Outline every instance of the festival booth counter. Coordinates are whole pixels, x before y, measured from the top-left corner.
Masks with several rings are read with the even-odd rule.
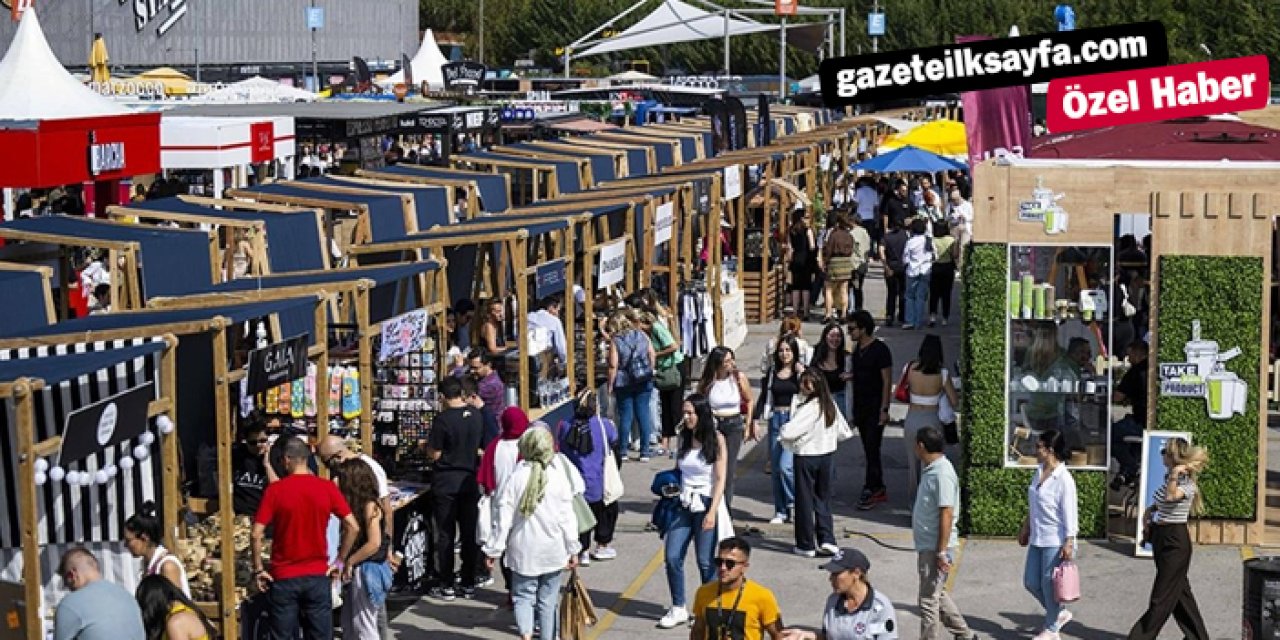
[[[85,284],[110,286],[109,304],[111,309],[140,309],[148,298],[163,295],[177,295],[211,285],[220,279],[221,270],[217,262],[217,236],[211,231],[166,229],[62,215],[14,220],[0,226],[0,239],[52,245],[48,251],[40,249],[36,259],[52,264],[58,276],[59,308],[64,319],[70,317],[72,290],[88,299],[95,292],[79,288]],[[75,248],[99,249],[107,252],[105,263],[101,260],[93,261],[79,277],[73,254]],[[10,255],[31,257],[32,247],[15,246],[11,243],[0,249],[0,259]]]
[[[5,455],[0,493],[10,516],[0,528],[0,610],[6,615],[9,637],[40,640],[53,636],[53,611],[67,591],[58,573],[59,558],[73,547],[84,546],[97,555],[104,578],[132,592],[139,580],[137,564],[123,543],[124,523],[144,501],[155,501],[165,521],[164,544],[174,545],[179,502],[176,391],[173,336],[137,340],[134,345],[74,344],[54,346],[7,346],[0,354],[0,432],[4,434]]]
[[[510,175],[455,169],[445,169],[408,164],[400,164],[377,170],[358,170],[357,176],[381,180],[462,188],[467,189],[468,209],[474,215],[479,212],[492,213],[500,213],[509,209],[511,196]]]
[[[147,223],[182,225],[188,227],[214,227],[220,232],[222,257],[220,261],[226,281],[246,275],[259,275],[329,268],[323,213],[318,209],[308,209],[194,196],[179,196],[108,208],[107,215],[116,220],[135,220]]]
[[[179,176],[194,195],[221,197],[225,189],[248,186],[251,173],[259,183],[275,179],[293,179],[295,168],[294,157],[296,153],[294,122],[290,117],[230,118],[166,116],[161,119],[161,166],[168,173]]]
[[[51,51],[34,10],[23,11],[21,21],[0,66],[0,143],[6,152],[0,162],[0,184],[11,197],[11,188],[48,188],[83,184],[85,212],[97,213],[106,206],[129,199],[129,178],[160,172],[160,113],[135,113],[87,88],[67,72]]]
[[[511,198],[513,206],[522,206],[546,199],[552,199],[562,194],[580,192],[583,188],[583,171],[589,171],[590,164],[585,158],[565,161],[543,160],[494,152],[474,152],[453,157],[450,161],[453,167],[478,169],[487,167],[491,173],[503,173],[512,176]]]
[[[25,327],[37,327],[56,322],[56,314],[52,290],[53,269],[46,266],[31,265],[7,262],[0,262],[0,290],[5,292],[6,304],[0,307],[0,325],[14,328],[20,330]]]
[[[459,149],[458,140],[459,136],[467,136],[473,139],[477,146],[488,147],[503,144],[499,109],[495,107],[473,106],[452,106],[432,109],[400,116],[397,134],[404,136],[421,136],[432,135],[441,137],[441,162],[447,162]]]
[[[236,608],[251,587],[251,561],[248,549],[249,515],[235,515],[233,504],[232,450],[236,434],[235,414],[243,388],[252,394],[265,391],[280,380],[293,380],[300,385],[309,374],[327,381],[328,351],[322,341],[328,330],[324,291],[305,297],[211,308],[117,312],[70,320],[19,333],[0,327],[0,354],[63,352],[77,350],[100,351],[99,356],[117,357],[156,340],[145,336],[178,335],[176,358],[182,363],[183,384],[175,389],[172,378],[161,387],[169,401],[157,407],[161,413],[177,413],[177,443],[164,445],[182,451],[165,459],[167,488],[164,525],[174,544],[170,547],[186,566],[191,582],[193,599],[218,623],[224,637],[238,638]],[[196,525],[182,524],[177,516],[178,478],[183,477],[192,496],[185,505],[193,514],[216,513],[216,517]],[[329,393],[305,395],[299,414],[329,415]],[[121,581],[127,585],[138,578],[136,561],[127,559],[127,552],[119,558]],[[103,541],[123,539],[122,524],[132,512],[120,514]],[[103,477],[97,473],[114,461],[100,458],[94,475],[75,475],[82,486]],[[71,536],[65,543],[86,539],[78,522],[57,535]],[[257,323],[257,350],[252,350],[254,332],[241,325]],[[317,437],[327,436],[327,421],[319,420]],[[204,468],[209,458],[216,460],[213,475]],[[149,456],[135,449],[132,457],[140,461]],[[126,498],[118,504],[140,506]],[[102,396],[121,391],[103,388]],[[125,474],[125,463],[120,459],[119,474]],[[263,358],[268,351],[280,357]],[[86,517],[84,528],[94,522]]]
[[[962,526],[972,535],[1014,535],[1025,513],[1025,488],[1032,475],[1035,436],[1048,428],[1066,433],[1080,495],[1080,536],[1135,535],[1138,517],[1164,472],[1157,453],[1164,438],[1179,434],[1208,449],[1213,459],[1198,482],[1204,494],[1205,514],[1191,523],[1193,540],[1203,544],[1266,544],[1266,347],[1269,329],[1273,219],[1280,208],[1280,190],[1271,178],[1280,164],[1267,162],[1195,162],[993,159],[974,167],[975,236],[964,270],[963,351],[967,512]],[[1138,486],[1108,493],[1113,422],[1123,410],[1110,398],[1128,364],[1122,361],[1125,345],[1116,343],[1133,307],[1121,284],[1114,246],[1116,231],[1127,216],[1148,221],[1152,235],[1150,314],[1146,326],[1127,332],[1132,340],[1150,336],[1145,424],[1161,429],[1122,445],[1142,454],[1142,474]]]
[[[509,347],[503,355],[508,367],[514,368],[517,384],[508,386],[509,401],[536,416],[558,415],[572,396],[575,371],[575,344],[566,344],[567,357],[560,367],[555,365],[548,338],[538,338],[538,348],[531,348],[531,329],[528,322],[529,301],[565,292],[575,275],[578,254],[594,247],[595,239],[590,214],[556,214],[524,216],[508,215],[477,219],[413,234],[405,238],[353,247],[353,261],[384,260],[391,256],[414,259],[424,251],[445,264],[452,294],[501,301],[510,310],[504,331]],[[573,335],[575,319],[573,313],[564,314],[565,335]],[[534,383],[531,359],[538,358],[539,379]],[[512,371],[503,367],[504,379],[511,383]],[[530,391],[538,390],[536,406]]]

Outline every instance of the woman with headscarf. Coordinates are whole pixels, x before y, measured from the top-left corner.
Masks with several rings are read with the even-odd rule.
[[[501,431],[500,437],[490,442],[486,447],[477,472],[477,481],[484,496],[493,496],[505,480],[516,467],[520,458],[518,442],[521,437],[529,428],[529,422],[526,412],[515,406],[506,408],[499,419]],[[512,591],[513,579],[510,571],[504,564],[501,569],[508,592]],[[494,515],[491,509],[480,512],[479,517],[494,521]]]
[[[492,532],[482,549],[491,568],[499,556],[514,575],[513,593],[514,611],[519,635],[525,640],[533,640],[535,610],[542,640],[557,639],[558,603],[562,570],[576,568],[581,547],[572,503],[573,487],[570,477],[554,462],[557,458],[553,436],[548,429],[536,427],[528,430],[519,440],[519,453],[522,460],[500,486],[494,498],[494,509],[497,515]]]

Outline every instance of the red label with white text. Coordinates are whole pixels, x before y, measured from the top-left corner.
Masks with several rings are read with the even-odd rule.
[[[1268,57],[1259,55],[1248,57],[1161,67],[1052,80],[1049,84],[1046,103],[1046,127],[1053,133],[1180,118],[1211,115],[1264,108],[1268,105],[1270,94]]]

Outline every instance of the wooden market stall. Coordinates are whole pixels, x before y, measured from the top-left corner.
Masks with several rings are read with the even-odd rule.
[[[52,611],[66,591],[57,570],[61,556],[73,547],[84,546],[97,555],[105,578],[131,591],[140,579],[134,560],[122,541],[125,522],[145,500],[156,501],[166,526],[164,543],[172,546],[178,517],[179,490],[175,395],[176,383],[173,336],[133,340],[131,345],[73,344],[48,347],[28,343],[21,347],[5,347],[0,365],[0,427],[10,452],[4,461],[0,492],[12,515],[0,528],[0,555],[4,569],[0,574],[0,612],[4,612],[11,637],[41,640],[52,634]],[[110,406],[118,417],[105,442],[99,436],[99,418]]]
[[[82,285],[76,277],[79,265],[74,264],[76,247],[106,250],[107,254],[94,269],[110,288],[109,303],[112,309],[134,309],[142,307],[148,298],[163,295],[176,295],[213,284],[221,279],[221,270],[217,260],[217,237],[212,231],[166,229],[134,225],[112,221],[61,215],[16,220],[0,225],[0,239],[53,245],[56,249],[38,260],[57,268],[60,317],[70,317],[72,290]],[[0,248],[0,259],[13,254],[17,259],[30,248],[7,246]],[[87,299],[93,291],[78,291]]]
[[[449,160],[454,168],[488,168],[493,173],[506,173],[513,177],[511,195],[513,205],[520,206],[570,193],[576,193],[583,189],[583,171],[590,168],[585,158],[566,161],[542,160],[493,152],[474,152],[455,156]]]
[[[670,144],[663,142],[636,141],[632,142],[619,142],[606,140],[592,136],[565,136],[553,142],[589,150],[619,151],[626,153],[629,176],[636,177],[655,173],[666,167],[675,165],[678,157]],[[665,158],[660,162],[659,157]],[[636,169],[642,167],[643,171]]]
[[[630,164],[631,155],[627,150],[596,147],[575,144],[571,140],[545,140],[533,141],[519,145],[508,145],[505,149],[526,149],[530,151],[543,151],[554,154],[582,157],[586,157],[592,162],[594,179],[597,186],[601,183],[634,175],[645,175],[649,173],[647,161],[642,153],[637,158],[646,161],[638,163],[635,170],[639,173],[633,174]]]
[[[299,182],[289,182],[261,186],[249,189],[229,190],[229,196],[253,202],[321,209],[327,211],[328,237],[337,240],[337,251],[343,257],[347,256],[352,246],[372,241],[398,238],[417,230],[417,215],[412,196],[386,193],[351,193],[310,188]]]
[[[1136,509],[1109,514],[1107,484],[1115,449],[1112,423],[1122,408],[1112,405],[1110,392],[1125,367],[1123,344],[1114,344],[1127,319],[1115,234],[1125,216],[1141,216],[1151,228],[1150,314],[1145,328],[1149,334],[1147,426],[1187,434],[1214,456],[1200,482],[1208,511],[1190,524],[1194,541],[1203,544],[1275,544],[1266,537],[1266,347],[1270,333],[1273,224],[1280,207],[1280,189],[1272,178],[1280,162],[1173,162],[1130,160],[1045,160],[993,159],[974,167],[974,236],[964,276],[965,329],[964,406],[975,408],[964,418],[970,429],[1006,443],[997,456],[966,452],[967,478],[984,478],[965,487],[984,511],[969,517],[969,533],[1012,536],[1018,519],[996,511],[1021,508],[1022,500],[1006,500],[1029,463],[1025,445],[1041,429],[1060,428],[1074,436],[1072,461],[1080,487],[1081,536],[1132,534]],[[1065,351],[1073,337],[1089,345],[1091,358],[1075,376],[1069,369],[1044,382],[1032,356]],[[1138,506],[1145,504],[1144,481],[1131,490]]]
[[[375,170],[357,170],[358,176],[385,180],[468,188],[468,200],[475,199],[477,210],[489,213],[499,213],[511,208],[511,174],[474,171],[459,169],[446,169],[429,166],[406,164],[399,164]]]
[[[507,145],[499,149],[502,153],[536,159],[575,162],[580,164],[582,183],[587,191],[602,182],[618,179],[625,176],[625,157],[620,153],[602,150],[574,150],[544,146],[536,142],[527,142]]]
[[[183,384],[174,391],[171,385],[165,392],[175,394],[163,410],[177,412],[182,418],[176,421],[181,468],[172,470],[176,477],[180,472],[193,496],[212,498],[232,496],[232,449],[236,427],[233,415],[242,380],[250,375],[244,367],[252,338],[243,331],[244,324],[256,322],[267,331],[259,344],[271,349],[286,348],[299,340],[307,356],[300,364],[305,372],[307,359],[314,361],[317,379],[328,379],[328,352],[324,342],[327,331],[326,294],[322,292],[304,297],[211,308],[128,311],[90,316],[17,332],[0,326],[0,350],[44,349],[69,350],[69,345],[94,344],[99,349],[121,349],[150,339],[140,336],[176,335],[179,339],[176,356],[182,367]],[[216,577],[204,565],[192,566],[195,553],[183,554],[189,573],[217,578],[209,590],[193,594],[227,637],[238,637],[236,612],[248,575],[239,575],[238,550],[234,537],[235,517],[230,499],[217,499],[217,520],[220,533],[216,549],[208,549],[225,561]],[[216,479],[201,475],[202,451],[213,451],[216,459]],[[317,393],[312,402],[317,415],[329,415],[328,393]],[[194,512],[205,511],[204,500],[190,499],[187,506]],[[328,420],[317,420],[317,437],[327,436]],[[177,516],[165,521],[172,527]]]
[[[0,307],[0,325],[22,328],[27,327],[36,327],[55,322],[57,318],[52,290],[53,269],[49,267],[7,262],[0,262],[0,289],[5,292],[6,304]]]

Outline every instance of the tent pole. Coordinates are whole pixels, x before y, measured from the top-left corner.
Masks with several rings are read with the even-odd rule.
[[[725,29],[724,40],[724,74],[727,78],[730,74],[730,37],[731,27],[729,10],[726,8],[724,11],[724,25]]]
[[[785,103],[787,93],[786,80],[786,39],[787,19],[784,15],[781,19],[781,27],[779,32],[780,58],[779,85],[779,104]]]
[[[839,52],[842,57],[846,55],[846,8],[840,8],[840,43]]]

